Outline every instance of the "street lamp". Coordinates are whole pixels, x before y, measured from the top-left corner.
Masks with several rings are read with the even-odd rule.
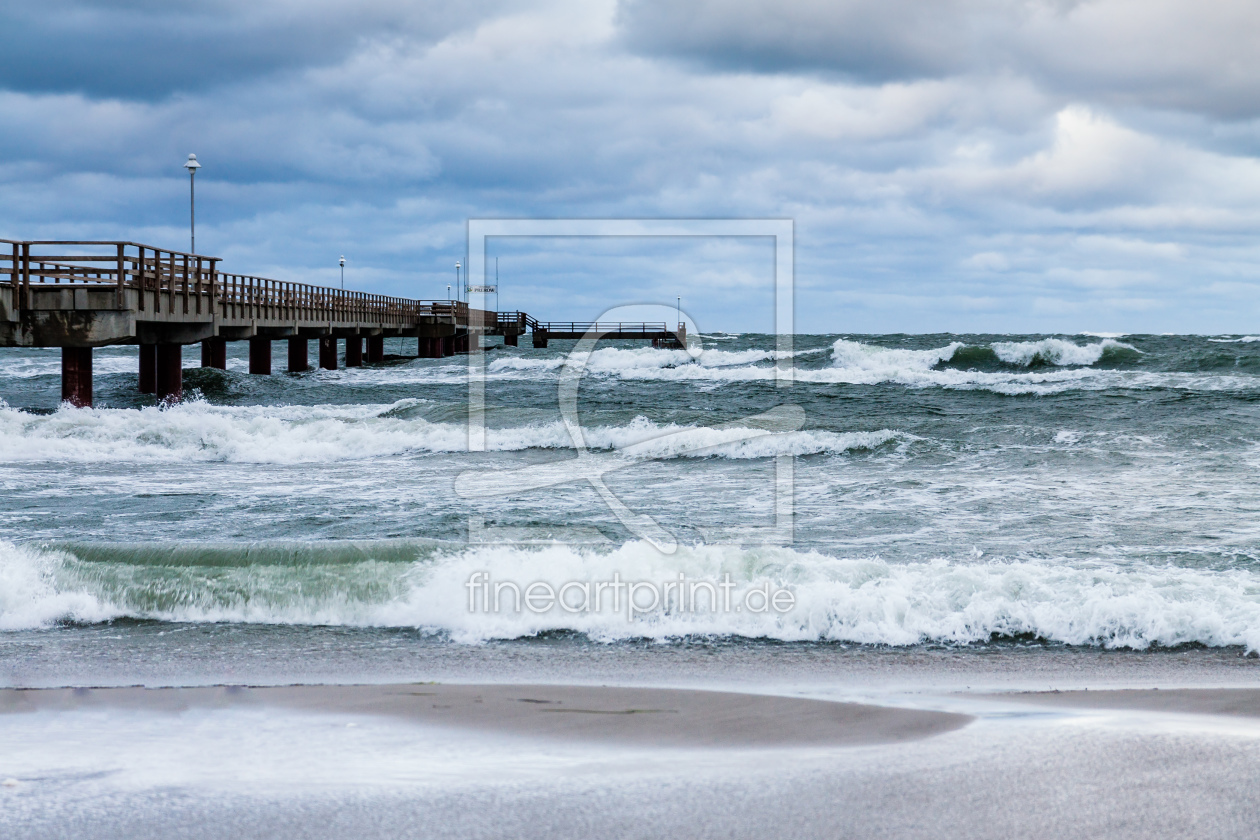
[[[461,264],[458,260],[455,265],[456,275],[456,291],[460,293],[460,274]],[[462,299],[462,297],[458,299]]]
[[[681,299],[679,295],[676,299],[676,313],[678,324],[681,325],[680,301]]]
[[[188,159],[183,166],[189,171],[190,177],[190,252],[195,254],[195,173],[201,166],[198,161],[195,154],[189,154]]]
[[[344,268],[346,261],[344,255],[340,257],[339,263],[341,271],[341,289],[344,290]]]
[[[450,294],[452,287],[449,283],[446,287],[447,288],[448,296],[448,303],[451,299]]]

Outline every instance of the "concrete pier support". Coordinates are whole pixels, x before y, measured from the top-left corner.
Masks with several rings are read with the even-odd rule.
[[[177,344],[157,344],[155,353],[156,367],[156,395],[160,401],[178,401],[182,396],[182,346]]]
[[[202,355],[200,364],[204,368],[214,368],[226,371],[226,339],[216,337],[203,340],[201,344]]]
[[[345,340],[345,363],[346,367],[355,367],[362,366],[363,362],[363,339],[359,337],[350,337]]]
[[[548,344],[548,333],[544,330],[534,330],[532,333],[533,348],[547,348]]]
[[[149,394],[156,393],[156,344],[139,344],[139,392]]]
[[[302,372],[309,369],[308,358],[308,343],[306,338],[290,338],[288,341],[288,370],[291,372]]]
[[[380,336],[371,336],[367,338],[367,360],[369,364],[382,362],[384,358],[384,339]]]
[[[338,366],[337,361],[337,338],[330,336],[324,336],[319,339],[319,367],[323,369],[336,370]]]
[[[418,356],[421,358],[440,358],[442,355],[442,338],[420,337],[418,340]]]
[[[504,335],[504,345],[514,347],[518,346],[518,335],[514,333],[508,333]]]
[[[253,374],[270,375],[272,362],[272,341],[268,338],[255,338],[249,339],[249,372]]]
[[[92,380],[92,347],[62,347],[62,387],[61,400],[77,407],[91,407],[93,399]]]

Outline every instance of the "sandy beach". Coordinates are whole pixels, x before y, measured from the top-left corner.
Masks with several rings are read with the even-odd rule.
[[[1219,688],[1207,689],[1175,689],[1081,690],[1042,692],[1021,692],[1001,696],[1007,699],[1047,706],[1154,712],[1182,714],[1260,718],[1260,689]]]
[[[965,726],[972,718],[959,714],[775,696],[692,690],[613,687],[527,685],[449,685],[424,683],[401,685],[157,688],[132,687],[18,690],[0,690],[0,714],[46,711],[68,713],[116,709],[146,714],[177,715],[193,710],[244,708],[279,714],[289,712],[386,716],[425,726],[448,727],[586,743],[603,743],[676,748],[810,747],[891,743],[927,737]]]
[[[425,680],[353,685],[90,687],[0,689],[0,833],[7,838],[312,837],[660,837],[1052,838],[1251,837],[1260,829],[1260,797],[1250,779],[1260,752],[1260,688],[1187,688],[1176,660],[1121,656],[1118,671],[1140,661],[1144,680],[1163,672],[1167,687],[1087,689],[1083,655],[1067,656],[1047,678],[1073,690],[1027,691],[1012,674],[999,690],[967,691],[964,682],[992,680],[992,660],[960,657],[924,669],[924,690],[878,687],[862,675],[802,688],[802,672],[764,670],[775,692],[717,690],[723,669],[694,670],[691,687],[549,684],[538,667],[535,681],[482,684]]]

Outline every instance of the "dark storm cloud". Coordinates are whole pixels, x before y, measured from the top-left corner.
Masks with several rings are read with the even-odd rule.
[[[488,0],[470,0],[456,4],[417,3],[392,0],[359,3],[330,0],[255,2],[251,0],[203,0],[194,3],[165,0],[45,0],[39,3],[6,4],[4,25],[0,27],[0,88],[37,92],[79,92],[94,96],[139,99],[159,98],[177,92],[198,91],[276,73],[337,64],[371,40],[400,38],[412,43],[431,42],[483,17],[487,10],[502,4]]]
[[[628,44],[644,53],[692,59],[720,68],[762,72],[826,70],[859,80],[876,82],[940,76],[961,72],[973,64],[970,54],[981,33],[974,31],[977,13],[989,12],[997,4],[983,0],[942,0],[926,3],[919,0],[801,0],[792,3],[709,0],[681,3],[670,0],[624,0],[618,8],[618,23]]]
[[[1216,0],[1208,4],[1178,0],[796,0],[787,4],[773,0],[696,0],[687,4],[666,0],[621,0],[616,20],[624,43],[642,54],[671,57],[717,69],[751,72],[808,72],[868,83],[973,75],[1007,74],[1032,79],[1052,93],[1118,104],[1184,110],[1231,119],[1260,117],[1260,50],[1260,19],[1251,0]]]

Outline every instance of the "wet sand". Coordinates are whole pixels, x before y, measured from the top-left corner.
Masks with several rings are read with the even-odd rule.
[[[379,684],[0,689],[0,836],[17,840],[55,837],[143,840],[169,837],[286,840],[290,838],[584,838],[594,836],[788,839],[814,837],[1009,840],[1013,838],[1252,838],[1260,835],[1260,698],[1255,660],[1213,651],[1163,656],[1101,652],[927,652],[897,659],[873,652],[796,651],[785,646],[736,656],[712,651],[599,651],[641,686],[672,679],[674,688],[573,684],[603,678],[596,654],[558,644],[541,654],[513,657],[519,648],[456,650],[460,659],[436,659],[428,674],[400,675]],[[1182,715],[1171,726],[1164,714],[1096,715],[1097,708]],[[763,695],[732,664],[761,675]],[[474,671],[499,680],[478,685]]]
[[[387,716],[431,726],[452,727],[564,740],[633,744],[643,746],[721,748],[831,746],[891,743],[927,737],[963,727],[973,718],[962,714],[798,698],[699,690],[584,686],[407,684],[401,685],[148,688],[0,689],[0,714],[54,710],[64,712],[115,709],[175,715],[192,709],[265,708],[305,712]]]
[[[1260,718],[1260,689],[1225,688],[1195,689],[1170,689],[1079,690],[1040,692],[1025,692],[991,695],[995,697],[1049,706],[1229,716],[1233,717]]]
[[[534,685],[396,685],[6,690],[0,693],[0,835],[9,840],[69,837],[105,840],[351,838],[586,838],[590,837],[789,838],[814,837],[1000,840],[1074,837],[1118,840],[1251,838],[1260,835],[1260,730],[1251,713],[1260,690],[1143,690],[942,696],[976,715],[715,691]],[[1230,716],[1238,727],[1162,727],[1158,718],[1136,718],[1134,727],[1098,725],[1094,716],[1073,716],[1071,706],[1088,704]],[[994,699],[1025,701],[1029,714],[985,713]],[[1036,705],[1058,704],[1063,713],[1045,715]]]

